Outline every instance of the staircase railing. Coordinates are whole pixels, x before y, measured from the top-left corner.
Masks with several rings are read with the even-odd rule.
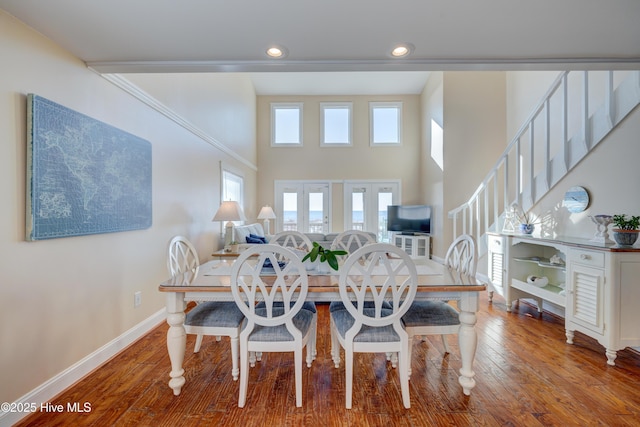
[[[526,212],[552,188],[632,110],[640,103],[640,71],[569,71],[560,73],[540,102],[506,148],[494,166],[467,202],[448,212],[453,224],[453,239],[462,234],[472,234],[478,243],[480,256],[486,251],[485,233],[493,229],[500,230],[505,209],[516,203]]]

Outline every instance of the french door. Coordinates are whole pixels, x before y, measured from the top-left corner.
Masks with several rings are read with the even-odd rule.
[[[378,242],[389,242],[390,238],[387,231],[387,206],[398,204],[401,199],[400,194],[400,181],[381,182],[365,181],[346,181],[344,187],[344,210],[345,230],[352,229],[368,231],[376,233]]]
[[[307,233],[328,233],[330,229],[330,183],[316,182],[303,182],[275,181],[275,205],[279,214],[276,221],[277,225],[276,231],[287,231],[292,230]]]

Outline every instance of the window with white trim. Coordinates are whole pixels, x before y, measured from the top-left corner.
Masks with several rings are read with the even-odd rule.
[[[222,167],[222,181],[221,179],[222,187],[221,191],[222,197],[221,201],[236,201],[244,211],[243,194],[244,196],[244,177],[238,172],[229,170],[225,164]],[[234,225],[240,225],[243,221],[234,221]]]
[[[322,102],[320,105],[320,145],[333,147],[340,146],[352,146],[352,102]]]
[[[223,201],[237,201],[242,207],[243,203],[243,177],[226,170],[223,170]]]
[[[402,142],[402,102],[370,102],[370,143],[372,146],[387,145],[400,145]]]
[[[303,110],[303,103],[271,103],[271,146],[275,147],[298,146],[302,146],[303,140],[302,126]]]
[[[433,119],[431,121],[431,156],[440,169],[440,170],[444,170],[443,147],[443,129],[438,122]]]

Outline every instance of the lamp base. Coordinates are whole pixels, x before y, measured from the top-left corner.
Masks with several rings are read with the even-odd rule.
[[[266,235],[270,235],[270,223],[269,219],[264,219],[263,222],[263,226],[265,234]]]
[[[234,226],[233,222],[230,221],[226,223],[225,228],[225,233],[224,246],[226,247],[230,245],[233,240],[234,242]]]

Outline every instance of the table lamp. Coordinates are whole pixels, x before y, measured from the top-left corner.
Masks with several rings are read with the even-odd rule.
[[[265,235],[269,235],[270,233],[270,225],[269,220],[274,218],[275,220],[276,216],[272,208],[268,205],[267,205],[263,207],[262,207],[257,218],[259,219],[263,219]]]
[[[245,221],[246,219],[242,209],[237,201],[223,201],[213,218],[212,221],[228,221],[225,225],[225,246],[228,246],[233,240],[234,231],[233,230],[234,225],[232,221]]]

